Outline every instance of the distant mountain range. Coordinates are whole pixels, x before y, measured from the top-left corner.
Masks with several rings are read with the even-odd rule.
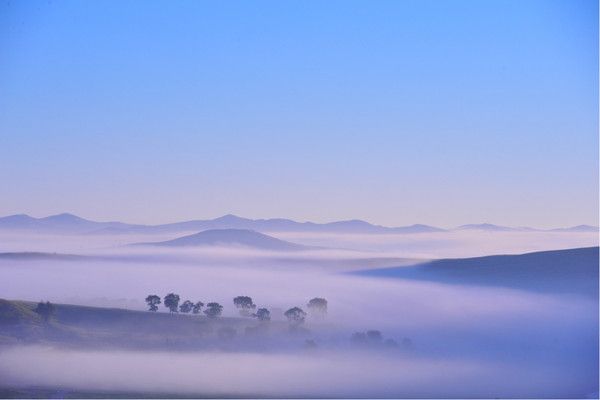
[[[128,229],[136,225],[132,225],[118,222],[98,222],[89,220],[66,213],[40,218],[35,218],[25,214],[12,215],[0,218],[0,229],[21,230],[45,232],[70,233],[83,233],[108,228],[117,230],[124,229]]]
[[[281,240],[255,231],[244,229],[214,229],[204,231],[194,234],[185,236],[171,240],[159,242],[138,243],[133,245],[173,247],[192,247],[215,246],[239,246],[256,249],[278,251],[296,251],[309,249],[309,247]]]
[[[502,226],[486,223],[481,224],[473,224],[463,225],[456,228],[453,230],[477,230],[495,232],[568,232],[598,232],[599,228],[594,226],[586,225],[580,225],[571,227],[550,229],[539,229],[528,227],[512,227]]]
[[[469,224],[460,226],[454,229],[459,230],[479,230],[499,232],[504,232],[525,231],[535,231],[537,230],[532,228],[526,227],[510,227],[495,225],[487,223],[481,224]]]
[[[360,220],[351,220],[326,223],[299,222],[288,219],[248,219],[229,214],[218,218],[207,220],[193,220],[181,222],[157,225],[148,225],[130,224],[119,222],[100,222],[88,220],[72,214],[65,213],[41,218],[36,218],[23,214],[0,217],[0,230],[15,230],[45,233],[109,234],[197,232],[214,229],[243,229],[264,232],[316,232],[370,234],[395,233],[415,233],[444,232],[448,230],[431,226],[419,224],[401,227],[387,227],[373,224]],[[516,228],[494,225],[485,223],[459,226],[453,230],[510,231],[542,231],[534,228]],[[574,227],[553,229],[548,231],[565,232],[598,232],[598,227],[586,225],[580,225]]]

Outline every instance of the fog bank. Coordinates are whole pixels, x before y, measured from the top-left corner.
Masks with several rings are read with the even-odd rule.
[[[404,357],[394,358],[379,354],[357,353],[266,354],[246,353],[241,354],[213,353],[107,352],[64,350],[42,347],[19,347],[0,351],[0,377],[16,386],[63,387],[82,390],[133,391],[154,393],[229,396],[371,397],[537,397],[552,398],[585,397],[596,390],[587,376],[550,366],[514,365],[485,361]]]

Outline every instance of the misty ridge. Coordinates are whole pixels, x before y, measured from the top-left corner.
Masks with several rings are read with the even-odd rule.
[[[404,233],[422,233],[443,232],[451,230],[477,230],[499,232],[534,232],[538,231],[561,232],[598,232],[598,226],[582,225],[570,227],[563,227],[545,230],[528,227],[513,227],[501,226],[487,223],[462,225],[452,229],[445,229],[421,224],[399,227],[387,227],[373,224],[360,220],[339,221],[327,223],[299,222],[284,218],[262,219],[250,219],[228,214],[211,220],[194,220],[157,225],[148,225],[130,224],[116,221],[110,222],[99,222],[90,220],[68,213],[63,213],[40,218],[36,218],[25,214],[20,214],[0,217],[0,229],[56,233],[118,234],[149,233],[166,233],[200,231],[220,229],[228,229],[251,230],[263,232],[316,232],[339,233],[379,233],[383,234]]]
[[[204,246],[243,246],[261,250],[284,251],[297,251],[309,249],[308,247],[278,239],[252,230],[242,229],[211,229],[194,234],[185,236],[170,240],[159,242],[136,243],[132,245],[179,247]]]

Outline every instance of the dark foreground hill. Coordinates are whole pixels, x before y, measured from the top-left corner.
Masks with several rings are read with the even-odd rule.
[[[276,321],[262,323],[251,317],[243,318],[220,317],[211,319],[201,314],[170,314],[166,312],[154,312],[60,304],[55,304],[55,313],[49,321],[45,322],[34,310],[38,303],[0,299],[0,345],[44,343],[89,348],[114,348],[168,350],[232,349],[238,346],[249,348],[260,345],[262,339],[266,340],[270,335],[287,331],[287,323]]]
[[[494,286],[548,293],[564,293],[582,295],[598,298],[599,260],[599,247],[594,247],[573,249],[537,252],[519,255],[500,255],[460,259],[446,259],[431,261],[413,266],[385,268],[368,270],[357,272],[362,275],[377,277],[421,280],[453,284]]]
[[[242,229],[213,229],[162,242],[139,243],[135,245],[163,246],[164,247],[191,247],[214,246],[239,246],[262,250],[281,251],[295,251],[308,249],[308,247],[278,239],[252,230]]]

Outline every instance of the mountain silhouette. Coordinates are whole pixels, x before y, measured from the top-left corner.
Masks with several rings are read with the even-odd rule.
[[[278,239],[252,230],[240,229],[215,229],[201,232],[166,241],[159,242],[141,243],[135,245],[139,245],[173,247],[191,247],[214,246],[240,246],[263,250],[284,251],[295,251],[308,249],[308,247]]]

